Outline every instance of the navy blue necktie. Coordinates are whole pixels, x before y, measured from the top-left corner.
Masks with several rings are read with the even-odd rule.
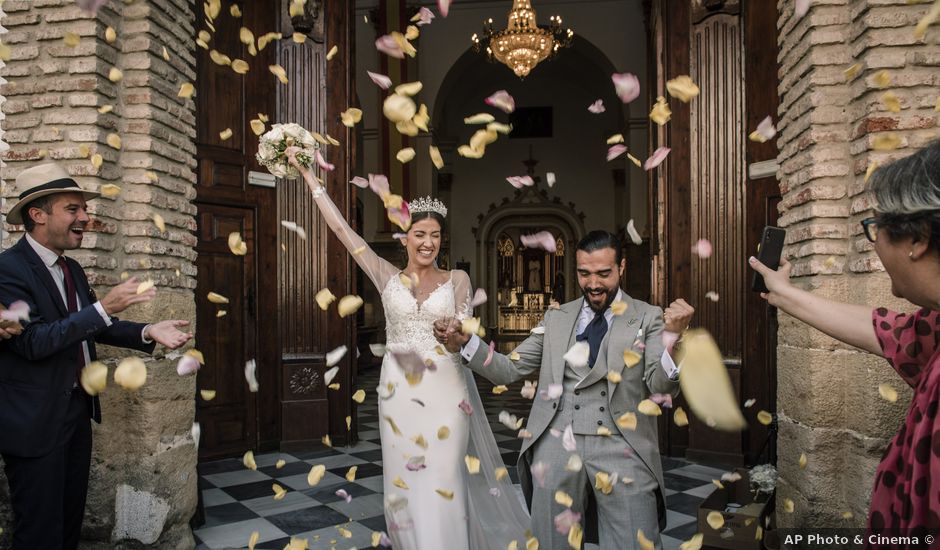
[[[601,343],[608,330],[608,325],[605,317],[604,312],[595,312],[595,316],[582,333],[576,336],[576,341],[582,341],[587,340],[590,350],[588,366],[592,368],[598,355]]]

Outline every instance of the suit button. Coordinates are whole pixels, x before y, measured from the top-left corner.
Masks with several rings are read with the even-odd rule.
[[[580,405],[577,405],[577,403],[574,407],[575,410],[579,410],[580,409]]]
[[[557,407],[557,403],[553,403],[552,406],[553,409],[556,409]]]
[[[580,394],[580,391],[578,390],[577,390],[573,393],[577,396],[581,395]]]
[[[602,426],[603,425],[603,421],[602,420],[598,420],[597,423],[598,426]]]
[[[601,406],[600,409],[601,412],[604,412],[605,411],[605,407]]]
[[[601,391],[601,396],[606,396],[606,391]]]

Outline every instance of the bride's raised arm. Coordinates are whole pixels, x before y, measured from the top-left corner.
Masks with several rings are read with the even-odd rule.
[[[471,281],[468,274],[462,270],[453,270],[452,274],[454,286],[455,306],[456,319],[463,320],[473,316],[473,308],[471,307],[472,293]]]
[[[295,166],[302,175],[314,198],[318,209],[329,227],[350,253],[355,261],[381,293],[389,279],[400,271],[393,265],[376,254],[363,238],[352,230],[345,218],[309,169],[297,164],[293,157],[289,155],[291,163]]]

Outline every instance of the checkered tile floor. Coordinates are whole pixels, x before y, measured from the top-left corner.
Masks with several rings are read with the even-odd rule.
[[[339,448],[318,447],[302,453],[274,453],[256,456],[257,471],[244,469],[240,459],[227,459],[199,465],[200,483],[205,509],[205,524],[194,530],[198,550],[245,548],[251,532],[258,531],[260,535],[259,549],[283,549],[292,537],[308,539],[310,549],[371,548],[371,532],[386,530],[383,512],[382,469],[377,410],[377,395],[373,390],[378,384],[379,366],[360,374],[359,386],[367,390],[367,401],[358,407],[360,441],[355,447]],[[673,550],[695,533],[697,509],[702,500],[715,488],[711,481],[721,476],[723,470],[675,459],[663,457],[668,523],[662,537],[664,549]],[[514,482],[518,483],[515,466],[521,441],[496,418],[503,409],[520,417],[528,415],[532,403],[519,394],[521,383],[511,386],[509,391],[497,396],[491,393],[492,385],[478,377],[480,393],[505,463]],[[306,478],[313,464],[324,464],[327,474],[317,487],[309,488]],[[282,500],[273,500],[272,485],[275,481],[288,491]],[[344,475],[353,464],[358,467],[355,482],[347,482]],[[354,498],[348,503],[334,493],[341,488]],[[351,533],[351,538],[342,537],[340,527]],[[280,470],[274,464],[281,459],[287,462]]]

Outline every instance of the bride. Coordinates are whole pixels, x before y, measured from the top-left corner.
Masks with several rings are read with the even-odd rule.
[[[439,347],[431,329],[435,320],[472,316],[470,276],[459,270],[443,271],[436,266],[447,210],[438,199],[418,199],[411,204],[411,225],[401,242],[407,252],[407,264],[402,271],[376,254],[351,228],[312,173],[295,161],[296,150],[287,149],[288,160],[303,176],[325,221],[380,292],[386,318],[387,341],[378,390],[386,522],[393,545],[397,550],[479,549],[504,550],[513,541],[525,549],[525,534],[530,521],[503,465],[470,369],[461,368],[458,358]],[[425,370],[419,379],[413,373]],[[424,370],[426,361],[434,362]]]

